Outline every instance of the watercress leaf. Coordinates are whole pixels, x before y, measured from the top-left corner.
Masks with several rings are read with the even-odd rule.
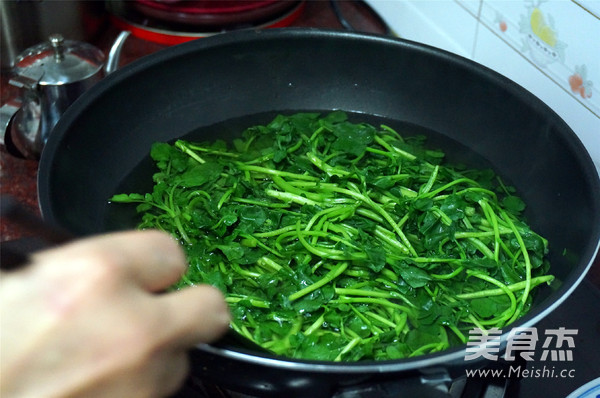
[[[470,307],[476,314],[483,318],[493,317],[498,311],[498,307],[496,303],[492,300],[488,298],[476,298],[471,300]]]
[[[203,278],[202,281],[215,287],[225,293],[227,292],[227,282],[226,284],[228,278],[224,276],[220,271],[214,270],[216,271],[211,271],[203,274]]]
[[[349,319],[349,321],[346,326],[359,336],[363,338],[365,338],[369,336],[371,332],[369,327],[361,318],[357,317],[354,317]]]
[[[110,201],[115,202],[119,202],[126,203],[142,201],[144,200],[144,195],[136,193],[133,193],[129,194],[119,194],[113,195],[110,199]]]
[[[385,348],[385,357],[391,359],[399,359],[404,358],[408,356],[407,349],[406,345],[404,344],[397,343],[392,345],[387,345]]]
[[[194,165],[195,166],[189,168],[178,176],[175,180],[176,183],[181,185],[184,187],[198,187],[210,181],[212,181],[219,177],[223,167],[221,164],[214,162],[206,162],[206,163]]]
[[[429,198],[416,198],[412,203],[414,209],[421,211],[426,211],[432,208],[433,204],[434,204],[433,199]]]
[[[374,186],[378,188],[386,190],[394,186],[396,182],[391,176],[385,176],[375,179],[371,184]]]
[[[517,283],[521,281],[522,280],[520,276],[515,270],[511,262],[502,262],[500,265],[500,271],[502,275],[503,280],[507,281],[510,283]]]
[[[329,113],[322,118],[321,118],[319,122],[323,125],[340,123],[346,121],[348,118],[346,113],[342,111],[334,111]]]
[[[429,333],[423,332],[417,329],[411,329],[408,333],[406,337],[405,342],[411,351],[415,351],[422,347],[430,344],[439,342],[439,337],[435,335]]]
[[[480,258],[472,258],[461,261],[462,266],[471,269],[497,269],[497,264],[494,259],[484,257]]]
[[[524,210],[526,206],[522,199],[518,197],[513,195],[505,196],[502,200],[502,204],[505,209],[510,211],[514,214],[518,214]]]
[[[292,307],[300,313],[309,313],[317,310],[321,308],[327,301],[325,297],[319,289],[305,296],[300,299],[293,302]]]
[[[369,125],[363,124],[356,125],[348,122],[342,122],[332,126],[334,134],[337,138],[332,146],[333,149],[350,153],[356,156],[362,155],[365,151],[367,146],[371,143],[376,132],[375,128]]]
[[[455,230],[455,226],[453,225],[448,226],[440,222],[434,222],[431,227],[425,231],[425,235],[422,241],[423,245],[425,249],[433,250],[438,248],[439,243],[447,239],[449,240],[453,239]]]
[[[399,274],[406,283],[413,288],[417,288],[425,286],[429,282],[431,278],[428,273],[421,269],[415,266],[409,265],[402,262],[394,266],[395,271]]]
[[[468,206],[462,196],[454,194],[456,195],[451,195],[445,198],[440,206],[440,210],[449,217],[452,221],[456,221],[464,218],[465,214],[465,208]]]
[[[267,219],[267,212],[263,208],[256,206],[241,206],[238,211],[238,214],[242,220],[250,221],[255,227],[260,227]]]
[[[236,242],[232,242],[227,245],[218,245],[217,248],[226,256],[228,261],[236,262],[240,260],[244,255],[246,251],[243,246]]]
[[[151,210],[153,206],[151,203],[140,203],[136,208],[137,213],[144,212]]]
[[[150,155],[154,161],[159,162],[163,161],[167,162],[171,160],[173,156],[176,156],[177,150],[172,146],[166,143],[161,142],[157,142],[151,145]]]
[[[372,243],[370,243],[364,247],[364,250],[367,255],[367,266],[373,271],[377,273],[381,271],[385,267],[386,263],[386,251],[383,246],[377,246]]]

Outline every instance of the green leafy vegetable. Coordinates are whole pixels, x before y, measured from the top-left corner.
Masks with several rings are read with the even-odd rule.
[[[115,194],[111,202],[135,203],[142,218],[138,228],[157,228],[173,234],[187,251],[189,269],[174,289],[205,282],[221,288],[233,312],[232,328],[277,354],[299,358],[335,361],[377,360],[403,358],[440,351],[466,342],[469,328],[502,328],[529,311],[535,286],[553,281],[545,256],[548,244],[544,238],[533,232],[520,216],[526,205],[492,171],[451,168],[443,164],[444,153],[425,148],[423,137],[403,137],[389,127],[350,123],[342,111],[322,116],[313,112],[277,116],[269,125],[249,127],[230,147],[221,141],[210,143],[176,142],[172,145],[157,142],[150,152],[157,165],[153,193]]]

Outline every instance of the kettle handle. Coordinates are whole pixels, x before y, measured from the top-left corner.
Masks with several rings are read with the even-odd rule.
[[[12,98],[6,103],[0,107],[0,145],[5,147],[6,143],[6,134],[9,134],[8,129],[11,122],[13,118],[17,111],[21,108],[22,104],[21,100],[18,98]]]
[[[9,129],[11,122],[16,114],[23,106],[31,101],[36,101],[38,91],[37,90],[39,82],[43,74],[37,76],[15,75],[9,80],[9,84],[22,90],[19,95],[9,99],[5,104],[0,107],[0,145],[7,147],[6,146],[10,139],[7,135],[10,134]]]
[[[121,51],[125,42],[127,38],[131,33],[130,31],[122,31],[117,37],[110,48],[106,64],[105,65],[104,71],[107,75],[117,70],[119,66],[120,56]]]

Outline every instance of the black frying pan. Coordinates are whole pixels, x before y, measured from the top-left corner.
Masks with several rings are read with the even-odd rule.
[[[39,173],[39,199],[44,218],[82,236],[136,225],[131,211],[115,211],[106,201],[113,193],[150,190],[152,169],[148,156],[151,143],[182,138],[229,137],[250,124],[267,122],[274,112],[341,109],[350,112],[354,118],[380,118],[390,124],[411,123],[432,132],[433,143],[449,142],[450,155],[460,161],[475,162],[479,155],[515,186],[528,205],[527,216],[534,229],[549,239],[551,270],[563,283],[540,291],[531,312],[513,326],[531,326],[558,306],[580,282],[597,252],[600,236],[600,185],[596,169],[585,149],[571,129],[545,104],[511,81],[482,66],[446,52],[410,42],[374,36],[328,31],[295,29],[229,33],[173,47],[140,60],[107,77],[73,105],[56,126],[43,152]],[[251,352],[216,346],[199,346],[192,354],[198,373],[235,389],[278,396],[327,396],[346,385],[392,379],[408,374],[421,374],[438,370],[451,373],[464,365],[465,347],[406,360],[341,364],[297,361],[264,357]]]

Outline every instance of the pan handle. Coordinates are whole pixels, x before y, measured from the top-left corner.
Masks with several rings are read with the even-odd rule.
[[[0,218],[6,221],[10,221],[18,225],[34,237],[20,242],[0,242],[0,248],[1,259],[0,264],[0,270],[14,270],[20,268],[26,264],[32,252],[71,241],[75,238],[71,233],[57,226],[48,223],[25,207],[10,195],[2,196],[0,203]]]

